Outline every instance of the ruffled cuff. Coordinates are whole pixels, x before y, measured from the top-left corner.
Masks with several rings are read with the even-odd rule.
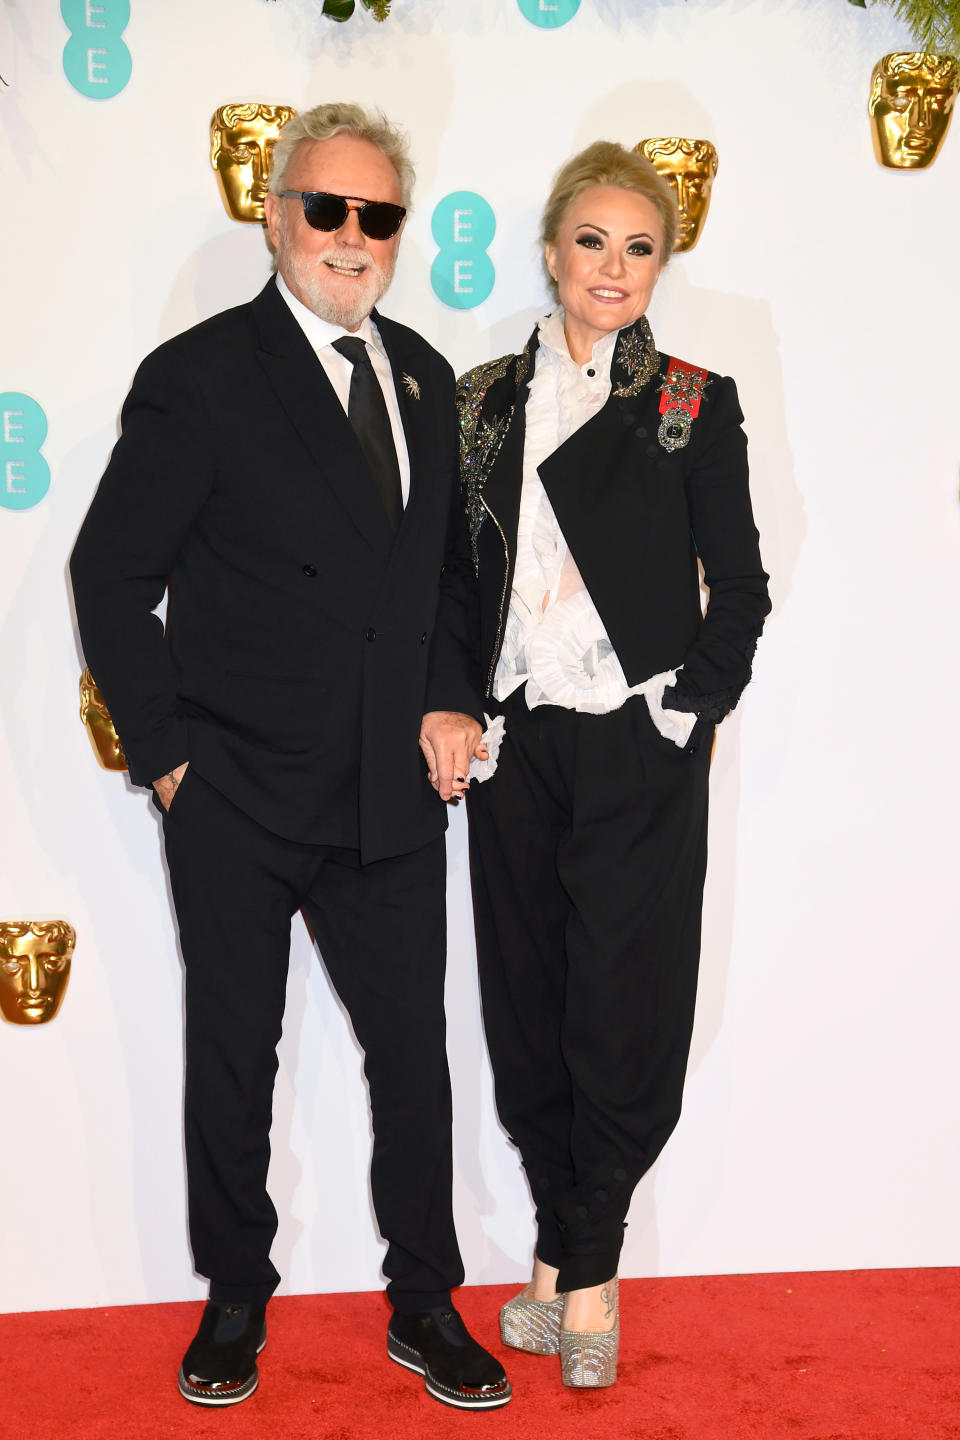
[[[483,761],[473,757],[468,772],[468,779],[480,783],[490,778],[496,771],[500,749],[505,733],[505,717],[501,715],[492,718],[485,713],[484,718],[486,725],[480,740],[486,745],[489,753],[487,760]]]
[[[683,713],[666,707],[663,702],[669,688],[676,679],[676,671],[669,671],[651,679],[642,689],[651,718],[656,728],[663,738],[670,741],[682,750],[686,747],[698,718],[693,713]]]

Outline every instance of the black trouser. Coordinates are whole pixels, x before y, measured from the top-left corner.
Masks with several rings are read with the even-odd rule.
[[[415,1311],[449,1302],[449,1288],[462,1282],[463,1271],[452,1218],[451,1100],[445,1043],[445,846],[442,838],[410,854],[361,866],[356,850],[287,841],[258,826],[190,768],[164,818],[165,845],[186,971],[186,1051],[185,1134],[191,1239],[196,1269],[211,1280],[210,1297],[223,1301],[266,1300],[280,1279],[268,1256],[278,1220],[266,1188],[273,1089],[285,999],[291,918],[302,906],[363,1050],[374,1128],[371,1186],[379,1227],[389,1246],[384,1263],[389,1298],[398,1310]],[[331,1177],[342,1170],[334,1158]]]
[[[707,787],[712,729],[707,726],[693,753],[682,751],[657,733],[641,696],[608,715],[594,716],[548,706],[529,711],[515,696],[505,704],[506,734],[494,777],[470,789],[470,851],[484,1020],[501,1119],[519,1147],[536,1207],[538,1257],[559,1269],[560,1290],[598,1285],[615,1274],[632,1191],[656,1158],[678,1120],[694,1013],[707,837]]]

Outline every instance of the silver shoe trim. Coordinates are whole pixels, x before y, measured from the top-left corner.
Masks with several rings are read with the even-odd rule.
[[[182,1397],[193,1403],[218,1406],[240,1403],[254,1393],[259,1383],[259,1375],[256,1366],[251,1374],[244,1379],[215,1382],[194,1381],[193,1377],[186,1376],[181,1366],[178,1378],[178,1390]],[[221,1387],[214,1390],[213,1386]]]
[[[492,1386],[481,1389],[467,1387],[463,1390],[456,1390],[433,1377],[427,1368],[420,1352],[388,1331],[388,1357],[397,1363],[424,1377],[427,1391],[436,1398],[459,1408],[471,1409],[480,1408],[492,1408],[506,1403],[512,1397],[512,1389],[508,1377]],[[402,1349],[415,1359],[410,1360],[396,1353],[393,1347]],[[489,1399],[463,1399],[465,1393],[472,1395],[489,1396]]]

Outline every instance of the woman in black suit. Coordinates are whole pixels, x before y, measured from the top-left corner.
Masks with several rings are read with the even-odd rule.
[[[503,1339],[518,1348],[561,1356],[564,1383],[592,1387],[614,1382],[619,1332],[616,1275],[629,1200],[678,1120],[694,1010],[706,852],[708,775],[714,726],[738,702],[769,605],[749,496],[745,440],[734,381],[657,352],[644,312],[673,245],[678,220],[672,192],[646,159],[615,144],[599,141],[567,163],[557,176],[543,219],[544,255],[560,308],[539,323],[522,352],[476,368],[458,382],[464,493],[481,596],[481,649],[492,738],[504,731],[493,773],[470,789],[471,862],[484,1016],[501,1118],[520,1150],[536,1207],[537,1237],[532,1281],[501,1313]],[[710,594],[705,615],[700,606],[698,556]]]

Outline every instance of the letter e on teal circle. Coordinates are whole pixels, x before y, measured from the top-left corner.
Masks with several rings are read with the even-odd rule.
[[[519,8],[527,20],[540,28],[558,28],[568,23],[577,13],[582,0],[518,0]]]
[[[434,209],[431,225],[434,240],[442,250],[448,247],[462,249],[466,246],[475,246],[486,250],[492,242],[496,229],[496,221],[493,209],[485,199],[475,192],[460,191],[449,194],[440,201]]]
[[[485,199],[475,192],[459,191],[447,195],[436,205],[431,222],[432,233],[439,250],[431,269],[431,283],[439,299],[452,308],[469,309],[479,305],[490,295],[495,283],[495,269],[486,251],[495,236],[496,221],[493,209]]]
[[[50,485],[50,469],[39,450],[47,435],[48,426],[44,411],[34,399],[20,392],[0,393],[0,506],[14,510],[29,509],[43,499]]]
[[[109,99],[119,93],[130,80],[133,59],[121,35],[130,20],[130,0],[60,0],[61,14],[71,33],[62,55],[65,75],[76,90],[91,99]]]

